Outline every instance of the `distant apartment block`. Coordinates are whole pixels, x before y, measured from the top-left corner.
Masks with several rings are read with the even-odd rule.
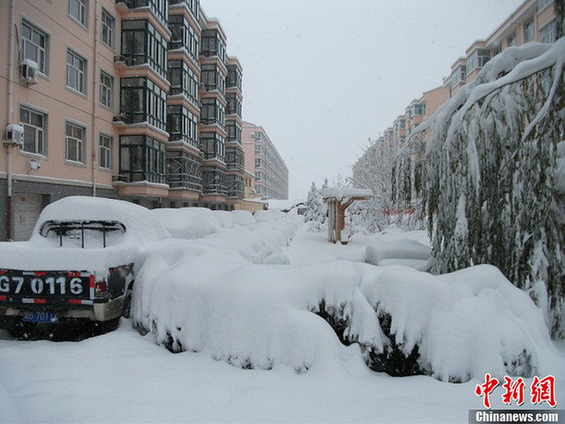
[[[0,115],[0,130],[3,141],[0,151],[0,239],[22,240],[28,237],[42,207],[68,194],[120,198],[152,208],[159,207],[203,206],[218,209],[238,209],[244,196],[246,177],[244,166],[242,136],[242,67],[237,58],[227,55],[227,37],[219,22],[206,16],[198,0],[3,0],[0,4],[0,104],[5,112]]]
[[[255,176],[253,191],[256,197],[267,199],[288,199],[289,174],[287,166],[263,128],[247,122],[243,122],[243,143],[245,154],[245,169]]]
[[[479,72],[489,60],[506,48],[532,42],[552,43],[556,41],[556,28],[554,4],[553,0],[527,0],[490,35],[486,39],[475,41],[467,50],[464,56],[457,59],[453,64],[449,76],[445,78],[441,86],[424,93],[419,99],[414,100],[383,134],[377,141],[402,144],[412,134],[419,124],[431,117],[442,104],[455,95],[462,86],[475,80]],[[430,131],[423,133],[424,141],[430,137]]]

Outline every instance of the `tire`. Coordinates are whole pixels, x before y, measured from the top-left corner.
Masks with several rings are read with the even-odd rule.
[[[122,315],[124,318],[129,319],[131,318],[132,297],[132,291],[130,288],[127,293],[124,302],[123,310]]]
[[[38,324],[34,323],[23,322],[22,320],[18,320],[13,327],[8,330],[9,334],[13,337],[19,340],[32,340],[35,335],[35,330]]]

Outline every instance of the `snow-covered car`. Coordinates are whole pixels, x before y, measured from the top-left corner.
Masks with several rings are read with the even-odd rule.
[[[128,202],[101,198],[75,196],[64,198],[49,205],[42,211],[29,242],[0,242],[0,327],[16,332],[18,328],[39,323],[56,324],[65,319],[82,319],[116,325],[122,315],[129,316],[136,258],[142,248],[169,236],[154,218],[148,209]]]

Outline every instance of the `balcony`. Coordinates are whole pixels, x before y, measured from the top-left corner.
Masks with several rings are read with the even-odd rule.
[[[147,8],[160,20],[166,28],[168,21],[168,0],[116,0],[116,5],[122,5],[126,7],[131,10]]]
[[[199,20],[200,2],[199,0],[169,0],[169,7],[173,7],[179,5],[185,6],[192,14],[194,18],[195,18],[197,22]]]

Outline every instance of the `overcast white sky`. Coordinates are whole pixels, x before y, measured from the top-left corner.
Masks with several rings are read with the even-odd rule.
[[[200,0],[207,17],[218,17],[228,37],[228,54],[238,56],[244,69],[243,90],[244,96],[243,119],[264,127],[288,166],[290,175],[290,199],[305,198],[313,180],[319,186],[326,177],[332,182],[339,175],[350,176],[352,166],[368,144],[368,138],[375,138],[387,128],[412,100],[421,97],[422,93],[439,86],[450,71],[451,66],[475,40],[485,38],[519,7],[522,0],[222,0]]]

